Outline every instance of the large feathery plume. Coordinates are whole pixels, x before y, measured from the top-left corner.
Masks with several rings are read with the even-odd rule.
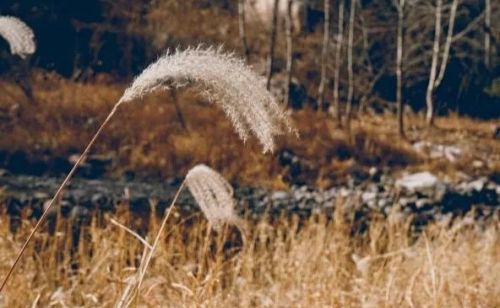
[[[221,48],[204,48],[199,47],[177,52],[173,54],[168,53],[143,71],[135,80],[131,86],[125,90],[124,94],[114,106],[86,147],[56,192],[32,231],[21,248],[14,262],[0,286],[0,292],[2,291],[30,241],[45,220],[50,210],[77,169],[87,155],[97,139],[116,112],[120,105],[135,99],[160,88],[179,87],[192,83],[200,89],[200,93],[207,97],[210,101],[220,105],[234,125],[236,130],[242,139],[246,140],[250,132],[256,135],[263,146],[265,152],[274,150],[274,136],[283,133],[284,129],[294,131],[286,115],[276,101],[274,97],[266,88],[263,80],[246,66],[243,61],[230,54],[223,53]],[[165,218],[167,219],[173,206],[171,206]]]
[[[35,52],[36,46],[34,38],[34,34],[31,28],[18,18],[9,16],[0,16],[0,34],[9,44],[11,53],[18,55],[23,59]]]
[[[250,69],[243,61],[232,54],[223,53],[221,48],[206,48],[198,47],[172,53],[168,52],[162,57],[143,71],[126,90],[119,103],[128,102],[158,89],[191,85],[197,87],[201,95],[221,107],[233,124],[240,137],[245,141],[251,132],[256,136],[264,148],[264,152],[272,151],[274,147],[274,137],[282,133],[286,130],[293,131],[288,118],[274,97],[266,88],[264,80]]]

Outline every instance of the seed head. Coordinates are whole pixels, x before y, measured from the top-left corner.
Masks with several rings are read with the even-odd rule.
[[[36,45],[34,39],[34,35],[32,29],[19,19],[15,17],[7,16],[0,16],[0,35],[9,43],[10,49],[12,54],[17,54],[23,59],[30,55],[34,53],[36,49]]]
[[[223,223],[230,223],[234,221],[236,217],[234,210],[233,188],[220,174],[205,165],[201,164],[191,169],[186,176],[185,183],[207,219],[216,229]]]
[[[198,47],[172,53],[168,52],[162,57],[143,71],[128,89],[126,89],[119,103],[127,102],[159,89],[177,88],[189,85],[194,86],[203,97],[220,106],[231,121],[241,139],[246,140],[250,133],[254,134],[262,145],[264,152],[272,151],[274,147],[274,136],[282,134],[285,130],[294,131],[287,116],[277,102],[274,96],[266,89],[264,81],[246,65],[244,61],[229,53],[225,53],[220,49]]]

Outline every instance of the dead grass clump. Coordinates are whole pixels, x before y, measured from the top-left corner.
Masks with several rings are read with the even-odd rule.
[[[331,306],[372,306],[376,307],[399,306],[419,307],[433,305],[444,307],[465,306],[499,307],[500,249],[498,245],[500,231],[497,220],[482,226],[464,220],[455,222],[451,227],[439,224],[430,225],[420,237],[410,233],[406,222],[395,219],[371,221],[368,232],[351,236],[349,219],[342,219],[346,213],[337,213],[333,223],[319,216],[301,223],[296,219],[279,219],[272,224],[264,219],[252,224],[247,247],[236,254],[228,254],[225,250],[230,233],[224,230],[214,234],[206,222],[193,224],[173,215],[173,225],[159,243],[155,256],[144,278],[137,304],[148,306]],[[144,250],[143,244],[123,229],[110,225],[100,228],[93,222],[88,230],[89,239],[81,242],[73,257],[69,256],[67,229],[61,224],[53,238],[42,234],[37,236],[41,249],[28,248],[28,256],[0,298],[0,305],[8,307],[57,305],[114,307],[138,267]],[[0,272],[6,271],[20,244],[19,237],[14,238],[9,234],[5,216],[0,216]],[[33,225],[25,221],[19,235],[26,234]],[[154,237],[158,230],[155,223],[147,238]],[[70,270],[75,258],[80,266],[75,270]]]
[[[407,144],[401,141],[396,141],[392,138],[387,138],[383,136],[378,136],[372,132],[368,132],[364,130],[360,130],[355,133],[352,147],[354,152],[353,155],[360,163],[368,165],[373,165],[393,167],[401,167],[417,163],[420,160],[416,152]]]
[[[284,188],[285,168],[279,165],[278,159],[270,156],[256,155],[262,148],[252,137],[244,148],[223,111],[208,104],[192,88],[178,91],[176,98],[170,96],[168,92],[146,96],[140,109],[134,104],[122,105],[120,115],[113,120],[96,145],[96,152],[105,154],[113,158],[116,163],[109,168],[108,175],[119,176],[125,172],[134,173],[139,177],[174,177],[185,173],[193,166],[199,163],[209,164],[229,179],[244,184],[258,183],[267,187]],[[495,121],[483,122],[452,115],[437,119],[436,125],[443,129],[457,127],[455,131],[441,131],[427,132],[423,121],[415,114],[408,118],[408,138],[413,141],[426,140],[432,143],[458,145],[464,152],[456,164],[443,160],[431,160],[419,156],[414,162],[410,144],[398,139],[396,121],[390,116],[371,115],[353,119],[353,132],[362,131],[366,142],[360,142],[359,149],[355,152],[348,135],[335,128],[335,123],[329,115],[306,108],[293,113],[293,121],[301,135],[301,139],[282,137],[276,146],[276,153],[289,148],[301,159],[306,182],[312,184],[323,181],[327,187],[336,181],[326,178],[332,174],[341,180],[341,164],[351,161],[358,164],[357,159],[395,165],[409,163],[406,167],[413,171],[426,170],[450,176],[454,173],[469,172],[487,176],[491,170],[500,170],[500,144],[490,136]],[[66,158],[84,146],[123,90],[123,86],[72,82],[49,75],[44,77],[34,74],[34,92],[38,103],[37,108],[25,108],[19,115],[1,119],[0,126],[4,138],[0,138],[0,147],[8,156],[16,151],[22,151],[32,158],[47,157],[47,162],[56,157]],[[23,95],[15,85],[0,81],[5,100],[0,101],[0,117],[8,114],[10,109]],[[174,108],[176,99],[185,120],[187,129],[183,128]],[[483,169],[476,169],[473,164],[477,160],[484,162]],[[402,161],[397,158],[400,154],[405,157]]]

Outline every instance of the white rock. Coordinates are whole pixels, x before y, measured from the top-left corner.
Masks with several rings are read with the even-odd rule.
[[[396,186],[402,188],[409,190],[416,191],[418,190],[429,189],[433,187],[439,183],[439,179],[428,171],[407,175],[403,177],[396,181]]]
[[[375,192],[363,192],[361,196],[362,201],[365,203],[372,201],[376,199],[377,195]]]
[[[482,177],[472,182],[468,183],[468,186],[475,190],[476,191],[482,191],[486,185],[488,181],[487,178]]]
[[[456,162],[460,157],[464,153],[460,147],[453,145],[434,144],[426,141],[422,141],[413,144],[413,148],[418,152],[427,154],[430,158],[435,159],[439,159],[444,158],[452,162]]]
[[[284,200],[288,198],[289,196],[289,194],[287,192],[283,191],[277,191],[273,193],[271,197],[272,200]]]

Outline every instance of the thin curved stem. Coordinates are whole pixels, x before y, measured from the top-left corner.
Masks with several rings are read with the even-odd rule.
[[[59,197],[65,187],[76,171],[78,167],[83,161],[87,155],[92,146],[102,132],[105,127],[109,122],[114,114],[116,113],[117,109],[121,102],[115,103],[115,105],[88,144],[68,174],[59,187],[37,223],[20,250],[13,264],[10,268],[0,287],[0,293],[1,293],[21,258],[28,245],[36,232],[41,226],[45,221],[51,208],[52,208],[55,202]]]
[[[166,223],[174,207],[177,200],[185,185],[185,181],[184,180],[178,189],[162,222],[159,230],[154,241],[151,249],[145,261],[145,265],[140,267],[140,274],[137,288],[136,293],[138,296],[140,289],[141,285],[147,269],[155,251],[159,243],[160,238],[166,225]]]

